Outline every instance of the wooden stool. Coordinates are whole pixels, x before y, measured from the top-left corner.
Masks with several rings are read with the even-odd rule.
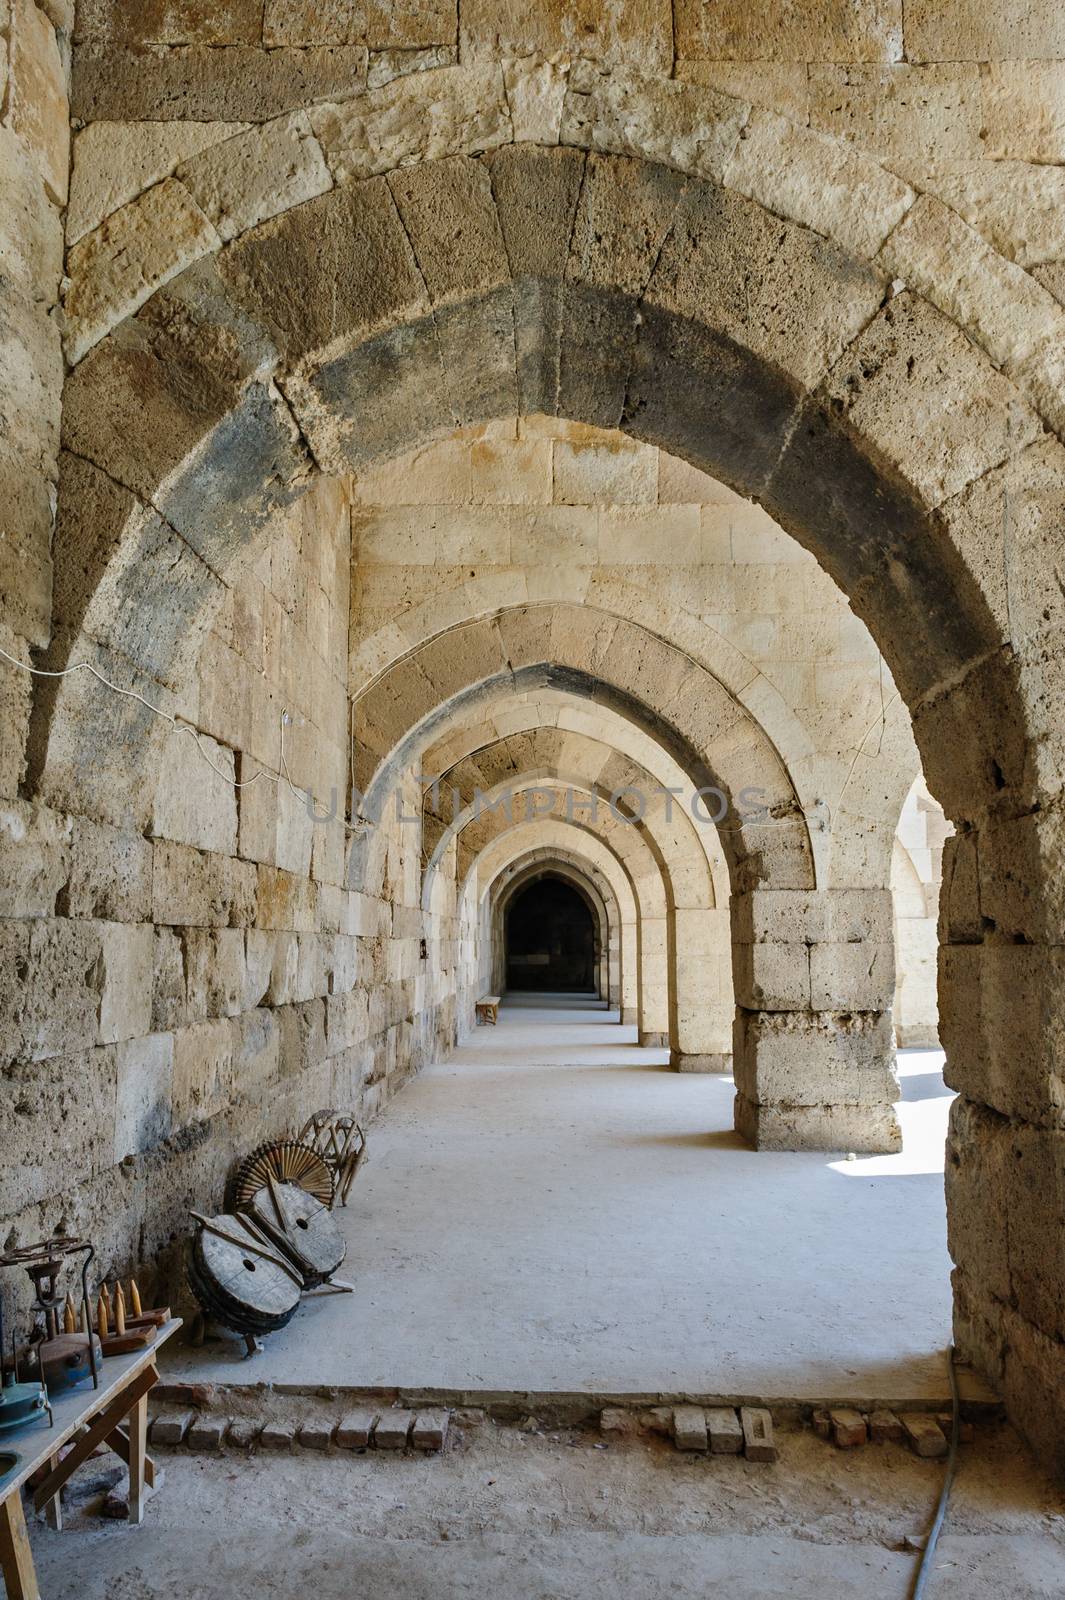
[[[494,1027],[498,1020],[498,1009],[500,1002],[500,996],[486,996],[478,1000],[475,1004],[475,1010],[478,1023],[491,1023]]]

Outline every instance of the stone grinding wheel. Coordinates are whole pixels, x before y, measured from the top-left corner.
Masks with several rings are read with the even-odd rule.
[[[291,1256],[303,1277],[305,1287],[314,1287],[326,1281],[342,1264],[346,1251],[346,1242],[328,1208],[296,1184],[273,1182],[263,1186],[253,1197],[246,1209],[250,1218],[279,1249]]]
[[[275,1331],[289,1323],[299,1304],[302,1288],[292,1271],[264,1256],[262,1241],[252,1236],[239,1217],[223,1214],[207,1221],[232,1238],[224,1238],[207,1227],[198,1228],[187,1254],[188,1281],[205,1312],[213,1320],[242,1334],[260,1334]],[[240,1242],[242,1234],[255,1249],[243,1249]]]
[[[230,1204],[233,1210],[247,1210],[255,1196],[271,1178],[280,1183],[298,1185],[326,1207],[331,1207],[333,1199],[333,1177],[322,1155],[310,1145],[301,1141],[289,1139],[266,1142],[257,1148],[240,1165],[231,1184]]]

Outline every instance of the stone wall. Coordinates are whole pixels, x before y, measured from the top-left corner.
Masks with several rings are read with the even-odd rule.
[[[893,896],[896,961],[896,982],[893,1018],[899,1047],[937,1047],[939,1043],[937,977],[939,907],[944,843],[954,830],[920,778],[911,790],[901,814],[893,852],[891,882]]]

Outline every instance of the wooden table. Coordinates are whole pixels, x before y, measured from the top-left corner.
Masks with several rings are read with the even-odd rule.
[[[9,1600],[40,1600],[22,1503],[22,1486],[43,1466],[51,1468],[33,1496],[36,1511],[45,1510],[50,1526],[61,1527],[60,1491],[68,1479],[102,1442],[126,1462],[129,1472],[128,1521],[138,1524],[143,1520],[144,1490],[155,1483],[155,1465],[146,1453],[147,1395],[159,1378],[156,1365],[157,1351],[181,1327],[181,1319],[173,1318],[159,1329],[154,1343],[131,1355],[106,1358],[102,1363],[98,1390],[87,1383],[61,1393],[53,1402],[54,1426],[39,1424],[0,1439],[0,1450],[17,1452],[20,1459],[14,1472],[0,1487],[0,1563]],[[75,1440],[62,1461],[60,1450]]]
[[[496,1024],[498,1019],[498,1010],[501,996],[486,996],[475,1002],[476,1015],[479,1022]]]

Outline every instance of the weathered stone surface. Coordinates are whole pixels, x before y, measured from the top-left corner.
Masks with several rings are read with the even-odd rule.
[[[1060,166],[1016,160],[963,162],[930,169],[926,163],[914,162],[907,176],[916,187],[939,198],[968,222],[1002,255],[1026,267],[1056,261],[1065,255],[1065,173]]]
[[[621,61],[646,71],[668,74],[672,65],[673,48],[670,0],[633,0],[618,9],[603,8],[587,0],[560,0],[556,4],[528,7],[519,0],[463,0],[460,15],[460,48],[463,59],[505,56],[582,56]]]
[[[345,1449],[362,1449],[367,1447],[379,1414],[375,1409],[356,1409],[347,1413],[338,1424],[335,1433],[335,1441],[338,1446]]]
[[[221,1450],[229,1421],[228,1417],[204,1416],[196,1419],[190,1426],[185,1437],[185,1442],[190,1449],[203,1452],[212,1453]]]
[[[168,177],[111,216],[73,247],[67,260],[71,284],[66,297],[67,331],[65,343],[70,362],[77,363],[115,324],[138,309],[157,290],[202,255],[217,249],[221,243],[214,228],[181,184]]]
[[[1039,347],[1052,339],[1065,340],[1065,315],[1053,297],[1022,270],[993,251],[952,209],[930,196],[922,196],[884,244],[880,257],[893,276],[906,282],[959,324],[1000,366],[1017,367]]]
[[[164,741],[152,812],[151,836],[229,855],[237,854],[237,805],[233,751],[202,734],[180,734],[176,730]]]
[[[270,1451],[280,1451],[289,1450],[294,1446],[296,1435],[296,1428],[294,1424],[277,1422],[268,1422],[262,1429],[259,1435],[259,1442],[260,1448]]]
[[[537,143],[549,146],[558,145],[568,74],[565,64],[533,56],[504,62],[504,76],[506,93],[515,143]]]
[[[867,1442],[868,1433],[866,1421],[861,1413],[851,1408],[837,1408],[829,1412],[832,1439],[838,1448],[845,1449],[859,1447]]]
[[[960,0],[946,8],[930,0],[907,0],[905,11],[905,38],[907,58],[916,61],[985,61],[1000,58],[1059,58],[1065,54],[1065,21],[1054,0],[1034,0],[1020,11],[1005,0]]]
[[[265,220],[328,190],[333,182],[317,141],[313,136],[305,113],[298,112],[248,131],[200,151],[177,168],[177,175],[223,240],[227,240]]]
[[[431,161],[461,153],[477,153],[510,142],[512,131],[502,69],[498,64],[479,67],[456,67],[399,78],[359,98],[310,108],[310,122],[338,183],[366,177],[422,161]]]
[[[167,1412],[155,1417],[151,1424],[150,1437],[152,1445],[175,1446],[181,1444],[194,1418],[194,1412]]]
[[[673,1407],[673,1432],[674,1442],[678,1450],[706,1452],[709,1448],[706,1415],[701,1407],[685,1405]]]
[[[173,1115],[175,1127],[210,1118],[227,1108],[233,1094],[235,1030],[230,1020],[217,1020],[182,1029],[173,1036]]]
[[[142,922],[151,917],[152,846],[135,832],[111,828],[76,816],[71,821],[69,877],[58,907],[66,916],[120,922]]]
[[[980,69],[973,63],[916,66],[900,63],[888,66],[811,65],[809,69],[809,111],[811,127],[855,142],[870,154],[889,162],[925,159],[931,149],[939,160],[978,160],[990,153],[984,143]]]
[[[372,1440],[375,1447],[379,1449],[400,1450],[406,1447],[414,1418],[413,1413],[403,1409],[392,1409],[381,1412],[373,1431]]]
[[[733,1455],[741,1453],[743,1449],[743,1429],[736,1411],[730,1407],[710,1407],[705,1410],[706,1423],[710,1449],[713,1454],[724,1454]]]
[[[363,45],[264,50],[251,46],[187,46],[128,48],[94,41],[81,46],[72,89],[71,113],[85,122],[100,120],[262,121],[338,95],[358,93],[366,82],[367,52]]]
[[[391,49],[414,50],[437,44],[454,45],[457,34],[457,0],[430,0],[417,6],[389,4],[386,0],[266,0],[263,21],[263,40],[267,46],[364,44],[375,50]]]
[[[63,233],[60,212],[43,187],[39,173],[22,138],[7,127],[0,126],[0,183],[3,187],[5,202],[0,212],[0,254],[6,279],[34,301],[46,308],[57,301],[62,270]]]
[[[315,1420],[305,1421],[300,1425],[298,1433],[298,1442],[303,1448],[327,1452],[333,1439],[334,1425],[330,1422]]]
[[[139,1038],[150,1030],[151,1023],[153,959],[153,942],[151,926],[101,922],[96,925],[102,947],[98,967],[100,994],[97,1037],[102,1044]]]
[[[430,1451],[439,1451],[445,1447],[449,1428],[450,1414],[447,1410],[440,1409],[420,1410],[415,1418],[410,1437],[415,1448]]]
[[[203,0],[146,0],[133,8],[109,0],[79,0],[75,37],[76,41],[107,41],[116,45],[181,44],[194,43],[216,45],[258,42],[261,30],[262,0],[221,0],[217,5]]]
[[[983,125],[983,157],[993,160],[1010,159],[1053,163],[1065,160],[1065,62],[1008,59],[1003,61],[992,61],[982,72],[980,83],[980,107]]]
[[[891,1104],[899,1092],[894,1072],[889,1015],[877,1011],[838,1016],[828,1010],[814,1013],[796,1010],[773,1012],[739,1011],[734,1045],[736,1088],[751,1099],[794,1106],[864,1105]]]
[[[381,88],[395,79],[413,72],[428,71],[457,64],[457,45],[435,45],[424,49],[412,49],[398,48],[370,52],[368,65],[367,84],[369,90]]]
[[[778,0],[755,8],[738,5],[710,9],[695,0],[679,0],[675,8],[677,55],[690,59],[731,60],[745,62],[780,61],[894,61],[902,55],[903,11],[901,0],[862,0],[846,7],[826,6],[815,0],[801,0],[797,5]]]
[[[721,173],[726,185],[767,207],[771,211],[815,229],[860,256],[873,256],[915,198],[908,185],[844,141],[826,138],[772,113],[756,110],[750,116]]]
[[[52,199],[60,206],[66,204],[69,162],[69,124],[65,70],[54,29],[45,13],[31,0],[10,0],[9,78],[7,114],[10,128],[22,138]]]
[[[936,503],[954,493],[1036,436],[1039,424],[1012,387],[949,321],[911,294],[896,297],[864,331],[833,370],[825,385],[828,396],[842,407],[854,426],[884,450],[921,492]],[[940,374],[949,368],[957,401],[947,411],[940,401]]]
[[[6,915],[12,918],[49,917],[55,914],[59,895],[68,879],[70,859],[71,818],[37,805],[16,801],[0,807],[0,899]]]
[[[113,1047],[58,1055],[51,1060],[31,1062],[3,1069],[5,1109],[3,1127],[5,1158],[0,1171],[0,1216],[10,1217],[53,1196],[57,1190],[70,1189],[110,1167],[115,1120],[115,1052]],[[0,989],[0,1002],[5,1020],[4,1059],[9,1058],[11,1041],[7,1027],[8,1007],[6,994]],[[0,934],[5,960],[11,957],[12,944]]]
[[[844,254],[835,245],[794,224],[776,222],[759,207],[726,190],[704,185],[694,187],[655,267],[646,298],[653,305],[704,324],[809,385],[815,385],[853,336],[866,324],[884,297],[885,282],[878,272]]]
[[[173,1079],[173,1036],[168,1033],[156,1033],[121,1044],[115,1052],[117,1076],[117,1101],[114,1136],[114,1159],[116,1163],[152,1149],[169,1136],[171,1130]]]
[[[66,217],[66,241],[71,245],[98,226],[104,219],[173,172],[180,163],[247,130],[246,122],[162,121],[128,122],[96,121],[81,129],[74,137],[69,202]]]
[[[643,78],[629,72],[600,70],[589,62],[579,62],[572,68],[565,96],[561,127],[562,142],[587,149],[643,157],[686,172],[720,180],[749,114],[748,104],[697,85]]]
[[[948,1442],[935,1418],[925,1413],[902,1413],[900,1419],[905,1435],[916,1455],[927,1458],[938,1458],[948,1454]]]
[[[769,1463],[777,1459],[778,1453],[774,1440],[772,1419],[769,1411],[763,1408],[751,1407],[741,1407],[740,1420],[743,1433],[745,1458],[750,1461]]]

